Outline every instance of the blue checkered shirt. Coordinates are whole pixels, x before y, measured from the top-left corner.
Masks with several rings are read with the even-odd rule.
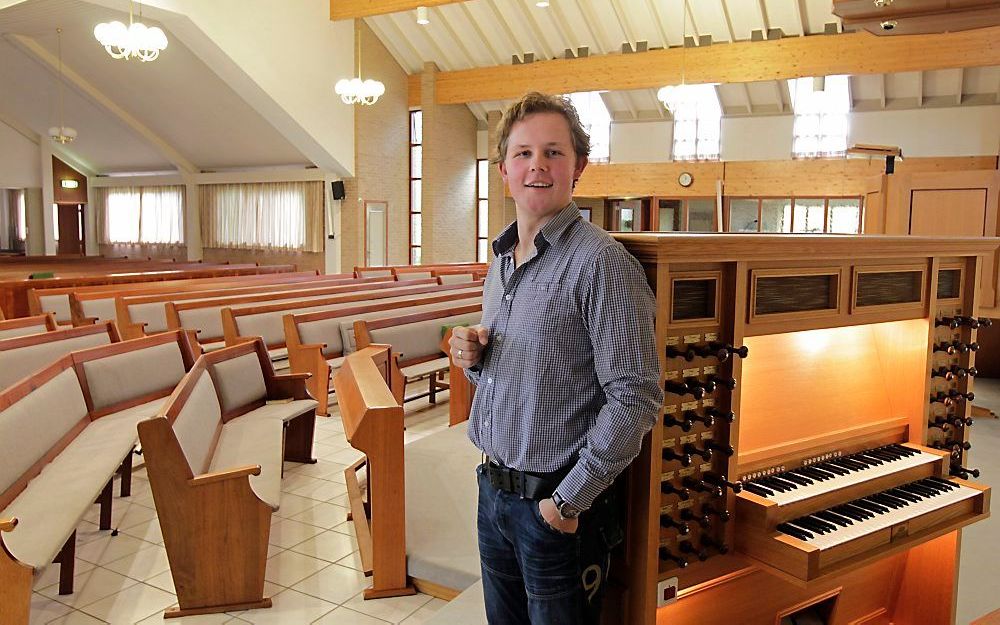
[[[582,219],[575,203],[571,203],[544,225],[534,240],[536,252],[514,269],[513,251],[518,237],[516,222],[509,225],[492,243],[495,256],[485,280],[482,323],[491,333],[482,362],[465,374],[477,387],[468,428],[470,440],[490,457],[516,470],[547,473],[570,468],[556,490],[567,501],[585,511],[639,453],[643,437],[656,424],[663,397],[654,331],[655,300],[639,262],[604,230]]]

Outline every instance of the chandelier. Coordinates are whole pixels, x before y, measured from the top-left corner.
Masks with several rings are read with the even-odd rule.
[[[659,89],[657,93],[657,97],[670,112],[675,113],[687,98],[687,90],[685,89],[686,51],[687,46],[686,35],[686,29],[688,17],[688,4],[685,0],[683,7],[682,43],[681,58],[681,84],[665,86]]]
[[[51,139],[61,144],[67,144],[73,141],[77,136],[77,131],[71,127],[65,126],[64,121],[63,88],[64,79],[63,74],[61,47],[61,38],[62,28],[57,28],[59,72],[59,126],[49,127],[48,134]]]
[[[143,62],[154,61],[168,44],[165,34],[159,27],[148,27],[144,24],[133,20],[133,4],[130,0],[129,21],[128,26],[118,21],[97,24],[94,30],[95,37],[111,56],[116,59],[123,59],[138,58]],[[142,15],[140,1],[140,20]]]
[[[382,82],[372,79],[363,80],[361,72],[361,47],[360,43],[361,35],[356,33],[358,69],[357,77],[339,79],[335,85],[335,92],[345,104],[352,104],[373,105],[385,92],[385,87]]]

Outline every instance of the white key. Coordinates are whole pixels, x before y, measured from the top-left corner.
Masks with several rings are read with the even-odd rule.
[[[916,455],[904,456],[897,460],[885,461],[880,465],[870,466],[864,469],[853,471],[849,474],[822,481],[814,479],[812,485],[800,485],[791,491],[777,492],[772,496],[766,498],[781,506],[806,499],[842,488],[864,482],[905,469],[935,462],[940,460],[940,456],[923,452]]]

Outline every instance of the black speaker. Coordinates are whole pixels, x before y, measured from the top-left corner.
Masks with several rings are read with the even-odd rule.
[[[332,194],[333,200],[342,200],[346,197],[345,188],[343,181],[334,181],[331,184]]]

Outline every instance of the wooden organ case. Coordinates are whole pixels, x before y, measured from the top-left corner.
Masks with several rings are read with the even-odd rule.
[[[656,337],[664,369],[665,402],[659,425],[652,431],[625,482],[629,510],[624,558],[617,569],[625,590],[612,621],[632,625],[782,625],[807,612],[827,624],[939,625],[954,622],[961,527],[989,516],[989,488],[967,481],[979,474],[969,467],[968,443],[977,328],[989,321],[978,317],[977,287],[985,258],[992,258],[1000,240],[867,236],[700,234],[615,234],[642,263],[657,300]]]

